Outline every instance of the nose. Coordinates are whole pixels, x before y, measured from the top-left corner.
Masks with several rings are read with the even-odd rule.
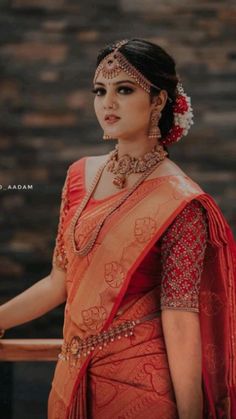
[[[111,91],[107,91],[104,97],[103,105],[104,109],[115,109],[117,105],[115,99],[114,93]]]

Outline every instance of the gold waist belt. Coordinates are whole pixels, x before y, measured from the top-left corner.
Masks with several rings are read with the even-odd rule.
[[[120,324],[110,328],[95,335],[91,335],[85,339],[75,336],[71,339],[70,343],[64,341],[63,346],[62,344],[61,352],[58,356],[59,359],[65,361],[69,360],[71,356],[74,358],[79,358],[82,356],[84,357],[91,353],[97,346],[100,350],[115,340],[120,339],[123,337],[128,337],[134,335],[134,328],[136,325],[152,319],[152,318],[160,316],[161,311],[156,311],[140,319],[131,320],[127,320]]]

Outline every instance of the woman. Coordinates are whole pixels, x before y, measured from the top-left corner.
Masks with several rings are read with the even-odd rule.
[[[37,317],[66,300],[63,334],[64,341],[57,365],[49,398],[48,419],[104,418],[161,418],[166,419],[233,418],[236,412],[235,384],[236,380],[235,353],[235,274],[233,262],[235,246],[230,229],[215,202],[168,157],[168,145],[186,135],[192,123],[192,107],[176,74],[174,61],[161,47],[140,39],[130,39],[111,44],[99,53],[94,79],[95,113],[104,132],[104,139],[117,138],[117,148],[107,155],[83,158],[70,165],[63,188],[58,231],[53,257],[53,266],[50,275],[0,308],[0,326],[5,329]]]

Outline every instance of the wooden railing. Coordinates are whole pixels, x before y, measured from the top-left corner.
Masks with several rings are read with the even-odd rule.
[[[58,357],[62,343],[62,339],[0,339],[0,361],[11,361],[15,362],[20,361],[57,361]]]

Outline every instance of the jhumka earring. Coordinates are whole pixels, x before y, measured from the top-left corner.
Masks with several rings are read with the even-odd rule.
[[[162,114],[156,109],[154,109],[151,115],[149,132],[148,134],[148,138],[151,139],[160,139],[161,137],[161,133],[158,123],[160,119]]]
[[[113,139],[113,137],[108,135],[104,133],[103,136],[103,140],[109,140]]]

